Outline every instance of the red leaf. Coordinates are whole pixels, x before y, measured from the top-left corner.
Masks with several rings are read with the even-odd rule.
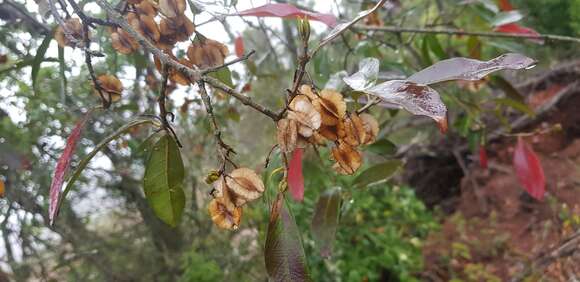
[[[543,200],[545,191],[545,175],[539,159],[536,154],[528,144],[524,141],[522,137],[518,137],[518,142],[513,155],[513,163],[517,177],[528,193],[534,198],[538,200]]]
[[[258,7],[242,11],[237,14],[243,16],[269,17],[292,18],[308,18],[308,19],[322,22],[328,26],[333,27],[336,25],[337,21],[336,16],[329,14],[317,13],[303,10],[299,9],[294,6],[289,4],[277,3],[271,3]]]
[[[499,0],[498,2],[500,10],[503,11],[509,11],[514,10],[514,8],[509,1],[510,0]]]
[[[50,199],[49,206],[49,217],[50,225],[52,225],[58,213],[58,210],[61,192],[65,177],[70,167],[70,163],[77,143],[80,138],[83,129],[92,111],[89,111],[85,116],[76,123],[75,127],[67,139],[65,148],[62,154],[58,160],[54,175],[52,181],[49,194]]]
[[[521,25],[515,23],[511,23],[509,24],[501,25],[495,28],[494,31],[504,33],[510,33],[528,35],[535,36],[529,40],[543,45],[544,41],[541,37],[540,33],[539,33],[533,29],[521,26]]]
[[[481,146],[479,148],[479,160],[481,168],[486,169],[488,168],[488,160],[486,151],[485,147]]]
[[[299,148],[296,148],[293,153],[292,158],[289,164],[288,177],[288,183],[291,195],[294,200],[299,201],[303,201],[304,195],[304,181],[302,169],[302,159],[303,149]]]
[[[235,40],[235,52],[238,58],[242,57],[244,55],[245,49],[243,40],[241,36],[238,36]]]

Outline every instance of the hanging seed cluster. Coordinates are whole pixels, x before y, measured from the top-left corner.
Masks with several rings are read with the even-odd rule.
[[[208,210],[213,222],[220,228],[232,230],[236,230],[240,225],[242,214],[242,207],[248,203],[257,199],[262,195],[265,189],[264,185],[260,177],[253,170],[246,168],[237,168],[230,173],[219,176],[217,180],[213,182],[214,188],[212,192],[213,199],[209,202]]]
[[[297,96],[291,102],[285,117],[278,121],[277,140],[282,151],[289,153],[298,148],[304,148],[309,144],[326,145],[330,142],[334,143],[332,150],[332,157],[335,162],[333,167],[339,174],[354,174],[361,165],[362,161],[361,153],[356,149],[360,146],[370,144],[375,141],[379,130],[379,125],[375,118],[366,113],[360,114],[348,112],[343,96],[337,91],[326,89],[317,91],[308,85],[302,85]]]

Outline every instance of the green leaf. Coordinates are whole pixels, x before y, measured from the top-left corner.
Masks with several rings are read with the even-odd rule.
[[[492,85],[497,87],[501,89],[505,94],[505,95],[513,100],[523,103],[525,102],[525,97],[516,89],[515,89],[511,83],[502,77],[498,75],[496,75],[491,77],[491,81]]]
[[[354,186],[361,188],[373,183],[391,178],[398,170],[402,165],[402,161],[398,160],[390,160],[385,162],[371,167],[362,172],[360,175],[355,178],[354,182]]]
[[[231,72],[228,67],[224,67],[215,72],[210,73],[210,77],[211,76],[217,79],[221,82],[225,84],[229,87],[234,87],[232,80],[232,77]]]
[[[339,221],[341,201],[341,190],[339,186],[328,190],[319,196],[318,202],[317,202],[311,226],[312,234],[320,251],[320,255],[326,258],[330,257],[332,249],[332,244],[335,239],[335,237]]]
[[[389,140],[385,138],[383,139],[377,140],[377,141],[370,145],[365,148],[369,151],[379,155],[388,156],[393,155],[396,153],[397,149],[396,145]]]
[[[424,66],[426,67],[432,65],[433,63],[429,51],[429,47],[428,42],[426,37],[424,37],[422,41],[421,48],[421,54]]]
[[[176,142],[172,137],[166,134],[161,137],[153,147],[151,154],[145,168],[144,181],[143,179],[145,195],[150,205],[157,216],[163,221],[171,226],[175,227],[179,223],[185,204],[185,195],[183,190],[184,168],[180,152]]]
[[[277,198],[272,205],[265,246],[265,253],[264,253],[267,272],[271,281],[311,281],[307,266],[306,259],[299,229],[294,219],[289,210],[283,193],[278,193]]]
[[[37,85],[36,83],[41,64],[44,60],[45,55],[48,48],[53,37],[52,36],[52,32],[45,37],[41,44],[38,48],[32,65],[31,78],[35,95],[37,92]]]
[[[512,108],[526,114],[531,117],[535,116],[535,112],[525,104],[515,100],[508,98],[496,98],[498,99],[494,99],[495,103]]]
[[[436,36],[432,34],[425,36],[425,40],[426,40],[429,46],[429,48],[436,56],[439,60],[447,59],[447,54],[444,50],[442,46]]]
[[[110,142],[126,132],[130,129],[134,127],[146,124],[155,124],[159,122],[151,117],[141,117],[133,120],[126,124],[122,126],[113,133],[105,138],[98,144],[95,147],[89,154],[80,161],[75,170],[71,175],[63,192],[62,193],[58,208],[59,210],[65,198],[68,193],[72,189],[73,185],[80,176],[82,172],[86,167],[89,163],[92,158]]]

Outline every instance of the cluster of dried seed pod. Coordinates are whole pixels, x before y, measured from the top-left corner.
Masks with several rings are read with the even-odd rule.
[[[360,114],[347,112],[347,107],[342,94],[336,91],[327,89],[318,91],[307,85],[302,85],[298,92],[289,105],[286,117],[278,121],[277,141],[280,147],[284,152],[291,152],[297,148],[304,148],[307,144],[324,145],[331,141],[336,145],[332,148],[332,156],[335,161],[334,169],[340,174],[353,174],[360,166],[362,162],[362,155],[356,148],[362,145],[367,145],[374,142],[379,130],[379,125],[375,118],[366,113]]]
[[[244,205],[261,197],[265,189],[264,185],[261,179],[253,170],[246,168],[237,168],[229,174],[222,174],[214,183],[214,188],[211,194],[213,198],[209,204],[208,211],[214,223],[219,227],[225,229],[233,230],[237,229],[240,225],[241,218]]]

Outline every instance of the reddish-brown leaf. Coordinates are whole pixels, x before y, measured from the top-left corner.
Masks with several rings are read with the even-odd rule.
[[[540,44],[544,43],[544,41],[539,33],[533,29],[525,27],[522,26],[516,23],[508,23],[510,24],[501,25],[495,28],[494,31],[504,33],[510,33],[528,35],[535,36],[529,40]]]
[[[509,1],[510,0],[498,0],[498,4],[501,11],[510,11],[514,10],[514,8]]]
[[[303,201],[304,195],[304,181],[302,169],[302,159],[303,149],[298,148],[293,151],[291,160],[289,164],[288,177],[288,182],[290,193],[293,199],[297,201]]]
[[[481,168],[486,169],[488,168],[488,160],[486,150],[484,146],[480,146],[479,149],[479,160]]]
[[[294,6],[289,4],[277,3],[271,3],[262,6],[242,11],[237,14],[243,16],[269,17],[292,18],[307,18],[315,21],[319,21],[325,24],[330,27],[334,27],[337,22],[336,16],[330,14],[318,13],[307,11],[299,9]]]
[[[49,217],[50,225],[52,225],[58,213],[58,210],[62,186],[64,182],[66,173],[67,173],[70,167],[70,163],[77,143],[80,138],[83,129],[92,111],[89,111],[86,115],[77,122],[66,141],[66,145],[62,154],[58,160],[50,188],[49,197]]]
[[[235,52],[237,57],[240,58],[244,55],[245,49],[243,40],[241,36],[238,36],[235,40]]]
[[[522,137],[519,137],[513,156],[513,164],[518,178],[521,184],[532,197],[538,200],[543,200],[545,191],[545,176],[540,160],[529,144],[524,141]]]
[[[272,206],[264,250],[264,256],[267,272],[271,281],[311,281],[307,267],[307,263],[301,238],[301,234],[292,215],[289,210],[283,193],[278,193],[277,197]]]

